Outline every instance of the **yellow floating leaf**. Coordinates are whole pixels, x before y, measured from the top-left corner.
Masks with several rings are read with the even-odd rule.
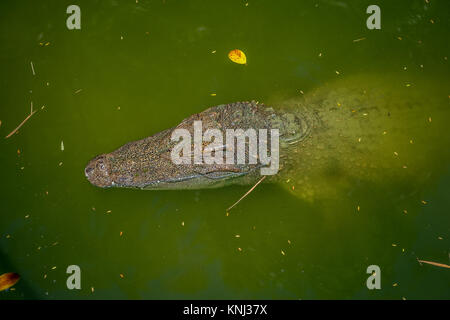
[[[18,282],[20,278],[19,274],[11,272],[12,273],[7,273],[0,275],[0,291],[6,290],[7,289],[13,286]]]
[[[238,64],[246,64],[246,56],[244,52],[238,49],[237,49],[230,51],[228,54],[229,59],[234,62]]]

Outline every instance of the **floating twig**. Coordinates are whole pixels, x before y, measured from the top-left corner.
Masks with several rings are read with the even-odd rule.
[[[33,104],[31,101],[31,110],[29,115],[20,123],[18,127],[14,129],[11,133],[6,136],[5,139],[9,138],[10,137],[18,131],[25,122],[29,120],[34,113],[36,113],[36,110],[33,110]]]
[[[234,207],[242,200],[251,192],[267,177],[265,176],[263,176],[252,188],[248,191],[236,202],[230,207],[226,210],[228,211],[232,209]]]
[[[421,260],[418,259],[418,260],[419,263],[423,263],[433,265],[438,267],[449,268],[450,268],[450,266],[445,264],[435,262],[431,261]]]
[[[35,76],[35,72],[33,62],[32,61],[30,62],[33,75],[34,76]]]
[[[355,39],[354,38],[353,42],[357,42],[362,41],[366,39],[365,37],[361,37],[363,38]]]

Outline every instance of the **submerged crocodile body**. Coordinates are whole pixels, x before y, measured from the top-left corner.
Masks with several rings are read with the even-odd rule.
[[[384,79],[365,79],[365,83],[360,79],[354,78],[326,85],[302,97],[285,101],[271,107],[253,101],[226,104],[213,107],[185,119],[177,126],[141,140],[131,142],[110,153],[99,155],[89,162],[85,170],[86,177],[94,185],[101,187],[119,187],[149,189],[195,189],[221,187],[232,184],[253,184],[261,178],[260,164],[175,164],[171,158],[171,151],[176,143],[171,138],[174,129],[185,129],[193,133],[193,121],[202,121],[203,129],[279,129],[279,173],[264,180],[273,181],[295,179],[299,191],[305,194],[314,193],[316,189],[333,189],[338,185],[350,181],[342,177],[364,178],[381,181],[382,179],[405,176],[426,168],[428,154],[440,148],[431,143],[439,134],[440,127],[431,125],[431,113],[438,114],[437,121],[448,116],[448,107],[444,97],[433,100],[436,95],[430,92],[427,103],[434,108],[425,108],[423,97],[416,97],[401,84],[386,84]],[[443,144],[448,147],[448,139]],[[310,185],[313,179],[315,188]]]

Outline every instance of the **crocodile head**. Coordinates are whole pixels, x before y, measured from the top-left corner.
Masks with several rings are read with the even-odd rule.
[[[286,130],[292,130],[292,126],[287,126],[286,114],[279,114],[272,109],[255,102],[241,102],[213,107],[185,119],[176,127],[165,130],[147,138],[129,143],[110,153],[100,155],[91,160],[85,168],[85,175],[92,184],[99,187],[122,187],[148,189],[196,189],[220,187],[231,184],[248,184],[256,182],[262,174],[275,174],[279,167],[275,168],[273,159],[278,146],[278,138],[279,128],[283,137],[287,134]],[[259,142],[266,140],[266,149],[261,150]],[[229,139],[228,131],[234,132],[234,136]],[[200,151],[200,157],[195,156],[195,151]],[[267,135],[262,137],[260,129]],[[297,121],[295,116],[290,123]],[[249,148],[253,141],[254,149]],[[201,140],[196,139],[200,134]],[[270,168],[275,169],[268,173]],[[264,151],[267,157],[263,156]]]

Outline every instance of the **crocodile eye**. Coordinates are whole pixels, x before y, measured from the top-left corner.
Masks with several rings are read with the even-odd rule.
[[[99,162],[97,166],[101,171],[105,171],[106,169],[106,167],[103,162]]]

